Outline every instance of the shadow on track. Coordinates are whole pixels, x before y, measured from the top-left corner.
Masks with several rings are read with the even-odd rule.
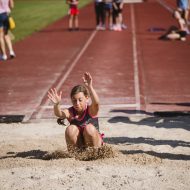
[[[80,32],[91,32],[95,30],[95,28],[79,28],[79,30],[75,30],[69,31],[68,28],[56,28],[52,29],[44,29],[38,32],[41,33],[60,33],[65,32],[72,33],[77,32],[75,33]]]
[[[127,116],[117,116],[113,117],[108,120],[109,123],[116,123],[120,122],[128,124],[144,125],[150,126],[158,128],[165,128],[169,129],[176,128],[184,129],[190,131],[190,112],[160,112],[150,113],[142,111],[139,112],[139,113],[147,115],[147,117],[142,119],[139,121],[131,121],[129,117]],[[120,112],[128,114],[134,114],[138,112],[135,110],[127,111],[129,110],[114,110],[111,112]]]

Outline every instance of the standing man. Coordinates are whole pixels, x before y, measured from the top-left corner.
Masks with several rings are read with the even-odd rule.
[[[9,15],[11,11],[11,10],[14,6],[14,1],[12,0],[0,0],[0,45],[2,53],[1,60],[7,60],[6,45],[7,45],[9,52],[10,58],[14,58],[15,56],[15,54],[13,50],[11,39],[8,33],[9,27]]]

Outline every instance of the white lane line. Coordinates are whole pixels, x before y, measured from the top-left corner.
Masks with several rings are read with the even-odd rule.
[[[79,53],[75,59],[72,63],[71,65],[63,77],[60,81],[56,86],[56,88],[59,90],[60,89],[62,85],[65,81],[69,75],[76,64],[81,57],[88,47],[90,43],[91,43],[97,32],[96,30],[94,31],[93,32],[86,43],[85,44],[84,46]]]
[[[135,99],[137,106],[136,105],[136,110],[140,110],[141,109],[140,94],[140,86],[139,82],[140,84],[139,75],[138,63],[137,52],[137,46],[136,41],[137,43],[136,36],[136,25],[135,20],[134,5],[132,4],[130,5],[131,11],[131,16],[132,32],[132,36],[133,52],[133,57],[134,73],[134,81],[135,95]]]
[[[162,0],[158,0],[156,1],[160,4],[170,12],[172,13],[173,11],[173,9],[169,6]]]
[[[59,90],[68,77],[75,66],[85,51],[88,47],[90,43],[91,43],[97,32],[95,29],[92,34],[91,34],[89,38],[79,53],[72,63],[67,71],[59,82],[55,86],[56,89]],[[37,119],[40,119],[44,111],[44,106],[45,106],[49,104],[50,100],[48,99],[46,99],[46,100],[43,105],[43,106],[41,105],[40,104],[39,110],[36,116]],[[54,86],[53,84],[52,86]]]

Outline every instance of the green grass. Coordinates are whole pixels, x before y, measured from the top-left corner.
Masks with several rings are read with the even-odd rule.
[[[46,26],[51,23],[65,16],[68,12],[68,5],[66,4],[66,0],[15,0],[15,6],[11,14],[13,17],[16,23],[16,28],[11,32],[14,34],[15,38],[14,42],[21,40],[35,32],[38,31]],[[80,0],[79,3],[79,8],[80,8],[86,5],[91,2],[93,1],[89,0]]]

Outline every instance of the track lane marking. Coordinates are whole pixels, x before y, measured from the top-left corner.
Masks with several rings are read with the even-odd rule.
[[[55,82],[50,86],[52,87],[57,88],[55,89],[59,90],[68,77],[79,60],[88,47],[90,43],[91,43],[95,36],[97,32],[98,31],[94,30],[87,41],[86,42],[83,47],[74,60],[64,75],[61,79],[56,85]],[[36,110],[29,116],[28,116],[23,120],[27,121],[31,119],[32,119],[33,116],[36,112],[36,119],[40,119],[44,111],[44,106],[48,105],[50,102],[51,101],[47,98],[43,103],[43,101],[46,95],[42,98],[42,100],[40,104]]]
[[[56,86],[56,89],[60,90],[61,87],[66,80],[73,69],[79,60],[82,56],[84,52],[85,52],[89,45],[91,43],[95,36],[97,32],[96,30],[94,31],[93,32],[87,41],[84,46],[79,53],[75,59],[72,63],[70,67],[69,68],[66,73],[60,81]]]
[[[170,12],[171,12],[172,14],[173,10],[169,5],[167,5],[165,1],[161,0],[157,0],[157,2],[165,8]]]
[[[136,30],[136,25],[134,9],[134,4],[132,4],[130,5],[131,13],[131,19],[132,35],[133,52],[133,57],[134,73],[134,80],[135,96],[136,105],[136,110],[140,110],[141,108],[140,90],[140,86],[139,71],[138,62],[137,47]],[[162,0],[158,0],[156,1],[160,4],[170,12],[172,13],[173,11],[173,9],[169,6]]]
[[[141,109],[140,92],[140,88],[139,71],[138,64],[137,47],[136,30],[136,24],[135,20],[134,5],[132,4],[130,5],[131,13],[131,21],[132,33],[132,37],[133,53],[133,58],[134,74],[134,80],[135,96],[136,105],[136,110],[140,110]]]

